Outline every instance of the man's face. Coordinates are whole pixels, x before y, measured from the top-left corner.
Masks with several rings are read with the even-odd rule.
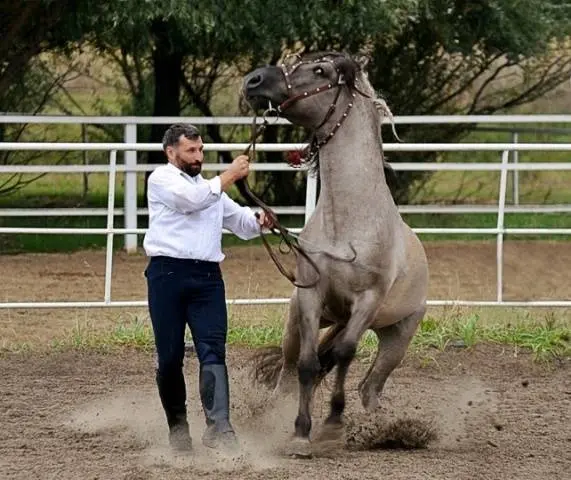
[[[203,143],[200,137],[194,140],[191,140],[182,135],[178,140],[178,145],[173,147],[169,146],[166,153],[171,162],[190,176],[193,177],[200,173],[204,157],[203,148]]]

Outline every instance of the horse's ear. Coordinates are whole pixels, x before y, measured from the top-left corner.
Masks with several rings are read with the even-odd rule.
[[[352,88],[355,84],[356,77],[357,71],[358,66],[352,58],[348,57],[340,57],[335,60],[335,64],[340,74],[342,74],[345,82],[348,86]]]

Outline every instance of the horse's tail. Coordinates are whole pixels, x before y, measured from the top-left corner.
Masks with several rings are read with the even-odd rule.
[[[264,384],[268,389],[273,389],[276,387],[280,372],[283,365],[283,355],[282,348],[278,346],[276,347],[269,347],[260,349],[252,356],[253,367],[252,372],[253,380],[257,383]]]
[[[253,371],[253,377],[255,381],[264,385],[270,389],[274,389],[277,385],[280,372],[283,366],[283,353],[281,347],[269,347],[260,350],[254,354],[253,359],[254,366]],[[336,366],[336,360],[333,351],[335,340],[345,327],[341,325],[333,325],[326,333],[320,341],[318,348],[318,357],[320,364],[320,370],[316,379],[315,386],[319,385],[330,371]]]

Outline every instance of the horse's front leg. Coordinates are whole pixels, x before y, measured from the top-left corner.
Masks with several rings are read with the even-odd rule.
[[[295,435],[291,447],[291,455],[303,457],[311,457],[311,452],[309,440],[312,425],[311,414],[312,396],[314,384],[320,370],[320,363],[317,355],[319,324],[323,308],[321,300],[317,292],[313,289],[298,291],[299,325],[299,337],[300,341],[299,348],[298,370],[299,388],[299,408],[297,417],[295,421]]]
[[[380,405],[380,395],[384,387],[386,381],[393,371],[400,363],[406,354],[408,347],[426,311],[426,307],[422,307],[415,312],[407,316],[395,324],[381,328],[376,328],[375,331],[379,339],[377,355],[368,372],[364,379],[359,386],[359,392],[363,407],[368,411],[372,411]]]
[[[367,291],[359,295],[354,301],[349,322],[337,341],[333,351],[336,358],[337,369],[334,388],[331,399],[329,416],[327,418],[319,439],[320,442],[335,440],[342,434],[343,420],[343,413],[345,409],[346,398],[345,391],[345,383],[349,367],[355,355],[359,342],[364,332],[370,327],[380,300],[379,292]]]

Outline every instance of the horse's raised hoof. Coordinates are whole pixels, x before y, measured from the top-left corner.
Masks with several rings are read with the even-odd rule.
[[[359,391],[361,402],[363,407],[367,412],[371,413],[378,409],[381,405],[380,398],[376,391],[372,388],[362,387]]]
[[[295,436],[290,442],[287,448],[287,455],[293,458],[298,459],[310,459],[313,455],[310,440],[301,438]]]

